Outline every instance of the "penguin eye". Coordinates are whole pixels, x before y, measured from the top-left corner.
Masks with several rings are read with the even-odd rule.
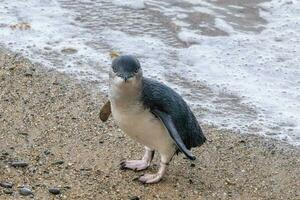
[[[114,67],[112,67],[114,73],[118,72],[117,71],[117,69],[114,65]]]
[[[135,73],[138,73],[139,69],[137,67],[135,70]]]

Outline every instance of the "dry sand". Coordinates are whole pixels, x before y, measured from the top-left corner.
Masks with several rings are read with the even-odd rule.
[[[118,129],[111,118],[107,123],[102,123],[98,117],[98,113],[106,98],[104,94],[97,92],[92,84],[80,83],[71,79],[66,75],[37,66],[32,65],[29,61],[5,50],[0,50],[0,182],[7,181],[13,183],[13,189],[6,189],[0,186],[0,199],[82,199],[214,199],[294,199],[300,199],[300,157],[299,148],[277,141],[253,135],[240,135],[224,131],[217,130],[212,127],[203,127],[208,140],[206,144],[199,148],[192,150],[198,159],[194,162],[184,159],[182,155],[176,156],[170,165],[167,175],[160,184],[150,185],[143,185],[133,179],[144,172],[120,171],[119,166],[120,161],[127,158],[136,159],[142,156],[143,147],[131,140]],[[30,197],[22,197],[19,193],[19,188],[25,185],[29,186],[34,195]],[[11,162],[20,160],[27,162],[29,166],[23,167],[13,167]],[[61,189],[61,194],[55,196],[47,191],[49,187],[57,187]],[[158,160],[156,155],[154,162],[149,171],[157,171]]]

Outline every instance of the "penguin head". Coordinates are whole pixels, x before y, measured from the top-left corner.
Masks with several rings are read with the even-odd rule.
[[[111,80],[112,81],[116,84],[127,85],[137,84],[137,83],[141,82],[142,76],[142,70],[139,62],[134,56],[128,55],[123,55],[114,59],[112,63],[109,75]]]

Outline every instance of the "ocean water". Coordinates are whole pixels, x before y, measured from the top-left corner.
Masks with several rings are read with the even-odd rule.
[[[208,124],[242,133],[254,133],[283,140],[295,145],[300,145],[300,0],[251,0],[145,0],[35,0],[0,0],[0,45],[25,56],[45,67],[64,72],[81,81],[90,81],[103,92],[107,92],[108,71],[111,61],[109,55],[111,50],[126,54],[136,55],[142,64],[145,76],[151,77],[166,83],[182,94],[197,114],[199,121],[203,124]]]

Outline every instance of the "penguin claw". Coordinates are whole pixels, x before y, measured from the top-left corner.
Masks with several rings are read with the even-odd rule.
[[[136,171],[140,171],[148,168],[149,166],[149,165],[146,161],[142,160],[133,160],[129,161],[122,161],[120,164],[120,170],[124,170],[128,169],[138,172]]]
[[[138,177],[135,177],[131,180],[134,181],[138,181],[140,176],[136,176]]]
[[[139,181],[143,184],[150,184],[157,183],[162,179],[162,175],[158,174],[144,174],[139,177]]]
[[[120,170],[126,170],[127,168],[126,169],[126,165],[125,161],[122,161],[120,164]]]

